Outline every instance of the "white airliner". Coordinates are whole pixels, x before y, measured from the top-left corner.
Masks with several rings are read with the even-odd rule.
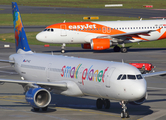
[[[146,100],[147,96],[147,87],[146,80],[143,78],[156,75],[166,74],[166,71],[156,72],[142,75],[138,69],[131,65],[124,63],[118,62],[114,62],[99,60],[88,59],[72,57],[68,57],[60,55],[49,55],[45,54],[33,53],[29,47],[18,7],[16,2],[12,2],[13,18],[16,47],[16,54],[9,55],[9,60],[0,60],[2,62],[10,63],[15,70],[24,79],[20,80],[0,79],[0,82],[3,83],[7,82],[10,83],[16,83],[22,85],[26,93],[25,96],[26,100],[34,109],[34,111],[39,111],[39,109],[46,111],[51,99],[50,91],[51,92],[68,96],[82,96],[87,95],[92,96],[98,98],[96,104],[96,108],[101,109],[104,105],[105,109],[109,109],[110,105],[110,100],[116,100],[121,102],[122,108],[121,117],[124,118],[130,117],[127,111],[126,103],[138,104],[142,104]]]
[[[127,48],[125,46],[126,43],[142,42],[147,41],[152,41],[156,40],[165,39],[166,37],[166,20],[145,20],[139,19],[141,20],[121,21],[107,21],[87,22],[65,22],[51,25],[45,28],[45,30],[41,32],[36,35],[36,39],[39,41],[49,43],[58,43],[62,44],[61,53],[65,52],[64,47],[65,47],[65,43],[80,43],[82,44],[82,48],[86,49],[101,50],[108,49],[112,46],[116,46],[114,48],[115,53],[120,51],[124,53],[127,52]],[[122,45],[122,47],[121,48],[117,45]]]

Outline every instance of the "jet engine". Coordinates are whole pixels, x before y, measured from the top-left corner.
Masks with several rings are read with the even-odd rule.
[[[140,105],[144,103],[147,99],[148,97],[148,93],[146,93],[146,95],[142,98],[138,100],[130,102],[129,103],[133,105]]]
[[[48,106],[51,100],[51,96],[49,91],[43,88],[30,88],[26,93],[25,97],[27,102],[34,108],[43,108]]]
[[[91,49],[91,44],[89,43],[85,43],[80,45],[83,47],[81,48],[86,49]]]
[[[109,49],[110,47],[111,45],[112,47],[112,41],[111,43],[110,39],[106,38],[93,38],[95,39],[91,39],[90,43],[88,43],[82,44],[82,48],[85,49],[101,50]]]

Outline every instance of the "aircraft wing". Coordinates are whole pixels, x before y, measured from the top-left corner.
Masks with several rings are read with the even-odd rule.
[[[161,75],[166,75],[166,71],[161,71],[159,72],[155,72],[146,74],[142,74],[143,77],[148,77],[160,75],[163,76]]]
[[[4,60],[0,59],[0,62],[9,63],[16,63],[14,61],[10,60]]]
[[[149,36],[149,33],[157,30],[146,30],[144,31],[143,31],[130,32],[119,34],[111,35],[111,37],[116,37],[127,36],[131,37],[141,35]]]
[[[149,33],[156,31],[157,30],[143,30],[145,31],[140,31],[130,32],[118,34],[110,35],[104,36],[100,36],[97,38],[123,38],[121,37],[127,38],[131,38],[132,40],[132,37],[139,37],[139,35],[150,36]]]
[[[63,89],[66,89],[67,87],[67,83],[65,82],[37,82],[33,81],[19,80],[5,79],[0,79],[0,83],[14,83],[19,84],[24,86],[25,85],[29,85],[30,87],[34,85],[42,86],[43,88],[43,86],[48,87],[55,87]]]

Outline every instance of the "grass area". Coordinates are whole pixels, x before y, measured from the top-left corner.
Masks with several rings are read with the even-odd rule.
[[[83,20],[83,17],[87,16],[91,16],[90,15],[86,15],[70,14],[35,14],[31,13],[33,14],[21,14],[22,19],[24,26],[27,25],[49,25],[62,22],[65,20],[66,20],[66,22],[83,21],[91,21],[89,20]],[[128,17],[122,17],[106,16],[99,16],[99,20],[92,20],[95,21],[106,21],[123,20],[137,20],[140,18]],[[12,14],[0,14],[0,25],[13,25],[13,19]]]
[[[90,8],[104,8],[105,6],[105,4],[123,4],[123,7],[120,8],[143,8],[143,5],[153,5],[153,8],[161,8],[165,9],[166,7],[166,0],[14,0],[14,1],[18,3],[18,5],[31,6],[39,6],[62,7],[73,7]],[[0,4],[11,5],[11,2],[13,2],[13,0],[5,0],[0,0]]]
[[[166,46],[166,39],[162,40],[161,40],[149,42],[140,42],[140,44],[136,43],[132,43],[126,44],[126,48],[127,46],[129,47],[131,46],[133,48],[165,48]],[[36,40],[36,34],[39,32],[28,32],[26,33],[29,44],[38,45],[44,45],[47,43],[43,43]],[[7,34],[0,34],[0,40],[2,41],[15,43],[14,37],[14,33],[9,33]],[[81,47],[81,45],[79,44],[67,44],[67,46],[73,47],[71,46],[77,47]],[[61,46],[61,44],[49,44],[52,46]]]

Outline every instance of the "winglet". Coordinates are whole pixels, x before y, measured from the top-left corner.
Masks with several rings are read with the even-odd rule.
[[[20,14],[18,7],[16,2],[12,2],[12,6],[13,22],[14,26],[15,40],[16,52],[18,53],[20,51],[24,51],[26,52],[31,51],[31,50],[28,43],[26,35],[24,29]]]

